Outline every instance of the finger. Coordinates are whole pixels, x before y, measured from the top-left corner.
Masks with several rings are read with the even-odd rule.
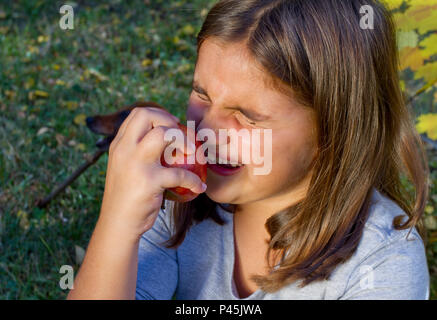
[[[169,112],[165,109],[164,108],[152,107],[151,107],[146,108],[153,111],[159,112],[165,115],[169,115],[171,117],[178,123],[180,122],[180,119]]]
[[[119,129],[117,135],[117,136],[113,139],[118,141],[122,138],[125,133],[126,129],[130,122],[136,112],[139,112],[140,109],[145,108],[158,112],[160,112],[164,115],[170,115],[175,121],[179,123],[180,119],[177,117],[171,114],[163,108],[153,107],[135,107],[135,108],[131,110],[128,116],[122,123],[122,124]]]
[[[189,189],[195,193],[203,193],[207,187],[205,183],[203,183],[201,179],[194,173],[185,169],[179,168],[165,168],[161,176],[161,185],[163,189],[178,187],[181,187]]]
[[[192,143],[186,141],[184,133],[178,128],[158,126],[149,131],[138,144],[138,149],[143,159],[153,162],[160,160],[161,155],[164,154],[164,157],[167,163],[172,163],[170,158],[174,157],[172,152],[176,149],[178,153],[175,155],[179,157],[184,154],[195,156],[196,146]]]
[[[128,116],[122,123],[117,133],[115,138],[113,140],[114,144],[118,143],[118,142],[124,134],[127,126],[134,116],[137,111],[138,108],[133,108],[135,109],[131,110]]]
[[[129,143],[134,144],[139,143],[142,138],[153,128],[159,126],[173,127],[177,127],[177,122],[173,116],[167,112],[163,111],[153,108],[139,108],[126,127],[125,131],[123,135],[122,139],[127,139]]]

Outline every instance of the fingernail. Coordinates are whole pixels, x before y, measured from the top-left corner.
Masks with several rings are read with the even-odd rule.
[[[204,183],[202,183],[202,189],[203,191],[202,192],[206,191],[207,187],[208,186]]]

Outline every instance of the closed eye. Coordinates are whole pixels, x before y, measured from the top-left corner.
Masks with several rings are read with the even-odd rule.
[[[249,124],[250,125],[256,125],[256,122],[250,119],[245,115],[239,111],[237,111],[237,115],[239,118],[243,118],[245,122]]]

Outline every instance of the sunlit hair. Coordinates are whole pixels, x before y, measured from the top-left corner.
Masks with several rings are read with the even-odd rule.
[[[393,221],[395,229],[407,229],[415,226],[424,238],[424,232],[421,219],[428,195],[428,166],[423,146],[415,129],[413,119],[400,90],[398,74],[398,57],[394,25],[390,14],[381,3],[371,0],[221,0],[211,9],[198,36],[198,51],[204,40],[213,37],[225,43],[244,42],[254,59],[262,65],[279,90],[286,86],[291,89],[298,103],[313,108],[316,113],[319,151],[307,195],[302,201],[285,211],[271,216],[265,224],[271,236],[267,256],[288,253],[279,267],[265,276],[259,275],[252,277],[264,291],[273,292],[296,280],[302,280],[301,287],[315,280],[327,279],[336,266],[351,257],[359,243],[367,217],[372,187],[397,203],[409,216],[408,222],[397,218]],[[211,218],[219,224],[224,224],[215,210],[217,204],[203,194],[188,204],[175,204],[173,212],[175,233],[168,243],[169,248],[181,244],[189,227],[196,221]],[[372,5],[374,12],[374,29],[360,29],[361,5]],[[401,182],[404,177],[409,179],[415,188],[413,193],[407,192]]]

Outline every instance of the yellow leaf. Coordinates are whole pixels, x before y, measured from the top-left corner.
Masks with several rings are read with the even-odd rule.
[[[36,97],[45,98],[49,97],[49,94],[47,92],[40,90],[35,90],[34,93]]]
[[[194,34],[195,30],[193,26],[189,24],[187,25],[182,29],[182,33],[186,35],[190,35]]]
[[[386,0],[385,2],[389,8],[390,9],[396,9],[400,7],[404,2],[408,2],[407,3],[411,0]]]
[[[411,6],[403,13],[396,13],[394,16],[397,26],[400,30],[409,31],[417,29],[421,35],[428,32],[428,31],[437,29],[436,23],[437,19],[437,1],[433,0],[426,3],[418,3],[416,0],[411,2]]]
[[[65,81],[58,79],[56,81],[56,85],[63,86],[66,84]]]
[[[146,67],[152,64],[152,60],[150,59],[144,59],[142,62],[142,66],[145,67]]]
[[[34,90],[36,91],[29,92],[28,96],[29,100],[34,100],[38,98],[48,98],[49,96],[50,95],[46,92],[41,90]]]
[[[20,227],[26,230],[29,228],[30,224],[28,218],[28,213],[22,210],[20,210],[17,212],[17,216],[19,219],[19,223]]]
[[[85,125],[85,123],[86,115],[84,114],[80,114],[78,115],[73,119],[75,120],[73,120],[76,125]]]
[[[422,49],[422,54],[428,57],[430,57],[436,54],[437,54],[437,32],[434,33],[426,38],[420,42],[420,46],[424,47],[424,49]]]
[[[437,78],[437,61],[435,61],[431,63],[427,63],[419,68],[417,70],[414,77],[415,79],[419,79],[423,78],[428,84],[433,84],[436,82]]]
[[[437,140],[437,114],[433,114],[432,113],[428,114],[423,114],[418,117],[418,123],[416,124],[416,128],[419,134],[420,133],[427,133],[427,134],[430,139]]]
[[[405,91],[406,88],[405,81],[403,80],[400,81],[400,86],[402,91]]]
[[[200,12],[200,14],[201,18],[205,18],[207,16],[208,12],[209,11],[205,8],[203,8]]]
[[[31,54],[34,53],[39,53],[39,48],[34,46],[30,46],[29,45],[28,50]]]
[[[28,78],[24,85],[25,90],[26,89],[29,89],[33,87],[35,84],[35,80],[32,78]]]
[[[401,70],[405,70],[409,67],[411,70],[415,71],[419,69],[424,63],[425,58],[423,56],[419,48],[417,47],[404,47],[400,52]]]
[[[173,38],[173,42],[174,44],[178,44],[180,42],[180,38],[178,36],[174,36]]]
[[[432,214],[434,210],[434,207],[430,205],[427,205],[425,208],[425,212],[428,214]]]
[[[69,110],[71,111],[77,109],[78,105],[79,104],[75,101],[68,101],[66,102],[65,103],[65,107]]]
[[[86,149],[86,148],[85,144],[81,143],[80,143],[76,145],[75,148],[76,149],[81,151],[85,151]]]
[[[49,38],[50,37],[41,35],[42,36],[38,36],[37,40],[39,44],[40,43],[47,42]]]
[[[16,94],[16,92],[11,90],[5,90],[5,96],[11,100],[15,98]]]

